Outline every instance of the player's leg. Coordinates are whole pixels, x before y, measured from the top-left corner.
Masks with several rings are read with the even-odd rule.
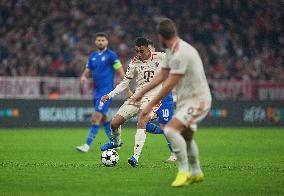
[[[88,136],[86,140],[86,144],[90,146],[95,138],[97,134],[100,127],[100,123],[103,116],[102,115],[100,112],[94,112],[92,116],[92,124],[90,128],[90,130]]]
[[[196,132],[197,128],[197,123],[204,119],[206,116],[211,106],[211,101],[199,100],[192,100],[187,103],[189,103],[186,116],[179,116],[181,120],[182,118],[187,119],[189,132],[188,131],[184,133],[184,137],[187,141],[188,156],[190,165],[191,165],[192,175],[190,179],[190,183],[200,182],[204,180],[204,175],[200,167],[199,154],[198,146],[193,138],[193,133]]]
[[[111,141],[112,141],[111,126],[110,127],[111,121],[110,119],[109,121],[109,117],[108,114],[105,114],[102,119],[103,124],[105,132],[105,133],[107,136],[110,142]]]
[[[139,109],[138,107],[131,105],[130,106],[127,100],[120,108],[117,113],[112,120],[111,123],[112,136],[113,142],[110,142],[105,144],[101,146],[101,150],[103,151],[112,148],[116,148],[121,146],[122,145],[121,136],[121,125],[126,121],[132,117],[136,115]]]
[[[174,152],[176,155],[178,163],[178,173],[176,177],[176,178],[172,184],[173,187],[176,187],[188,185],[190,177],[189,167],[188,162],[187,149],[186,142],[184,138],[181,134],[182,131],[186,129],[186,127],[181,121],[174,117],[165,127],[164,131],[166,136],[171,143],[172,144],[172,148]]]
[[[118,114],[112,119],[111,124],[111,126],[113,141],[115,144],[120,145],[121,143],[121,125],[127,120],[124,117]]]
[[[101,146],[101,151],[104,151],[110,149],[117,148],[121,147],[123,143],[122,144],[121,137],[121,126],[126,120],[126,119],[118,114],[116,114],[112,120],[110,124],[111,130],[111,138],[110,142],[106,143]]]
[[[162,104],[158,110],[156,112],[158,119],[159,124],[160,126],[155,125],[154,123],[148,122],[146,126],[146,128],[147,132],[155,134],[164,134],[164,132],[163,130],[165,125],[172,119],[174,111],[174,104],[172,101],[168,101],[166,102],[162,102]],[[170,163],[176,161],[176,157],[175,154],[172,149],[171,144],[167,138],[165,137],[167,141],[167,144],[171,154],[170,153],[170,157],[165,161]]]
[[[148,133],[157,134],[164,134],[164,131],[163,131],[165,124],[161,124],[161,122],[159,126],[153,123],[149,122],[148,122],[146,126],[146,130]],[[167,142],[168,147],[170,151],[170,156],[165,162],[171,163],[176,161],[176,156],[172,149],[171,143],[170,142],[165,135],[164,135]]]
[[[188,155],[189,163],[191,167],[191,172],[193,176],[197,176],[202,173],[200,165],[199,156],[199,151],[198,146],[193,137],[194,134],[197,130],[197,126],[195,123],[188,128],[188,131],[184,131],[182,134],[186,141],[187,145]]]
[[[138,114],[139,109],[138,107],[131,104],[130,105],[128,99],[120,108],[117,113],[115,117],[113,118],[111,122],[111,126],[114,143],[118,145],[121,143],[121,125],[126,121],[134,116]]]
[[[100,123],[102,119],[103,115],[99,109],[99,107],[98,109],[100,99],[94,99],[94,102],[95,110],[92,115],[92,121],[91,119],[92,124],[91,124],[87,138],[85,144],[84,144],[81,146],[77,146],[76,149],[81,152],[88,152],[90,147],[98,132],[100,127]]]
[[[174,112],[174,105],[173,101],[168,101],[166,102],[162,102],[162,104],[158,111],[156,112],[158,117],[158,121],[160,125],[161,132],[164,133],[163,128],[164,130],[165,125],[172,119]],[[165,135],[164,135],[166,139],[168,147],[170,151],[170,157],[165,161],[171,163],[176,161],[176,156],[172,149],[172,147],[170,142]]]
[[[146,125],[149,119],[145,119],[139,118],[138,121],[137,126],[137,130],[135,135],[135,139],[134,150],[133,154],[128,160],[128,162],[131,166],[136,167],[138,166],[138,162],[144,145],[146,138]]]
[[[167,146],[168,146],[170,152],[170,156],[169,157],[165,162],[170,163],[172,163],[176,161],[177,159],[175,154],[172,148],[171,142],[170,142],[164,133],[164,130],[163,132],[163,134],[167,142]],[[163,131],[165,127],[166,125],[166,124],[160,124],[161,131],[162,129]]]
[[[161,127],[149,121],[148,123],[147,121],[146,128],[146,132],[154,134],[163,134],[163,131]]]
[[[178,136],[167,130],[167,125],[164,132],[173,145],[173,149],[176,154],[179,161],[179,172],[176,179],[171,186],[182,186],[190,183],[197,182],[195,177],[201,177],[200,181],[202,181],[204,177],[200,167],[198,157],[199,159],[197,144],[193,142],[194,130],[195,132],[193,125],[195,125],[203,119],[207,114],[209,110],[211,105],[211,101],[197,100],[184,100],[184,102],[180,104],[173,120],[175,120],[184,126],[185,128],[182,134],[183,139],[184,143],[181,145],[187,149],[191,150],[186,155],[188,161],[188,154],[191,159],[191,162],[194,163],[195,171],[195,176],[190,175],[188,179],[187,183],[183,182],[180,172],[182,169],[184,164],[185,167],[185,161],[183,164],[184,157],[184,153],[182,158],[179,153],[176,152],[177,138]],[[189,171],[189,166],[187,162],[187,168]]]
[[[144,145],[146,138],[146,125],[149,120],[150,119],[141,118],[139,117],[138,119],[136,135],[135,136],[134,152],[132,156],[128,159],[128,162],[131,166],[136,167],[138,166],[138,161]],[[136,114],[137,116],[138,111],[140,111],[148,104],[149,100],[148,98],[144,97],[141,102],[141,105],[139,109]],[[150,115],[153,117],[155,115],[153,111]]]
[[[100,122],[102,118],[102,114],[98,112],[94,112],[92,115],[92,125],[90,127],[88,135],[86,139],[86,143],[81,146],[77,146],[76,149],[81,152],[88,152],[92,143],[96,136],[99,130],[100,126]]]
[[[146,132],[154,134],[164,134],[164,131],[163,131],[165,124],[161,124],[161,122],[159,126],[153,123],[149,122],[148,122],[146,126]],[[165,138],[167,142],[167,144],[171,154],[170,153],[170,157],[165,161],[170,163],[173,162],[177,161],[176,160],[176,157],[172,149],[171,144],[167,138],[165,136]]]
[[[95,98],[94,101],[95,111],[92,116],[92,126],[91,124],[90,130],[88,136],[86,140],[86,144],[90,146],[95,138],[99,130],[101,121],[102,121],[103,115],[105,115],[106,114],[108,109],[111,102],[111,100],[107,101],[103,106],[104,107],[100,107],[100,98]]]
[[[190,127],[183,132],[182,131],[182,136],[183,136],[186,142],[187,148],[188,157],[191,175],[189,182],[191,184],[196,182],[200,182],[204,180],[204,175],[201,169],[199,159],[199,152],[198,147],[193,137],[196,130],[195,128],[195,130]]]
[[[112,141],[111,132],[111,128],[110,126],[111,122],[108,116],[108,111],[111,104],[112,100],[107,100],[109,101],[105,102],[101,108],[99,108],[99,111],[103,114],[102,121],[104,127],[105,133],[109,139],[109,141]]]

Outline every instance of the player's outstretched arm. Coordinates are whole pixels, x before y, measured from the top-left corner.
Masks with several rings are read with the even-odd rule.
[[[124,90],[129,86],[130,81],[131,80],[125,77],[124,78],[115,88],[115,89],[106,95],[102,96],[101,101],[104,102],[114,97]]]
[[[130,81],[131,80],[125,77],[115,88],[115,89],[106,95],[102,96],[101,99],[101,100],[103,103],[110,99],[114,97],[124,90],[129,86]]]
[[[135,103],[135,101],[140,101],[143,96],[148,92],[160,84],[167,78],[169,74],[169,70],[167,69],[161,69],[161,70],[153,79],[149,84],[144,87],[141,91],[136,94],[133,95],[132,99]]]
[[[122,80],[123,80],[125,76],[125,71],[124,73],[123,67],[120,67],[120,68],[116,70],[119,75],[121,79]],[[128,86],[126,89],[126,93],[127,97],[131,97],[133,94],[133,93]]]

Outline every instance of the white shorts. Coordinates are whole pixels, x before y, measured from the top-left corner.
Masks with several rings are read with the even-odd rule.
[[[211,107],[211,100],[193,99],[189,99],[191,100],[184,100],[178,104],[176,112],[174,116],[176,118],[180,121],[187,127],[193,128],[193,132],[194,131],[195,131],[197,127],[196,127],[197,123],[204,119],[209,111]],[[194,127],[196,128],[194,129],[193,127]]]
[[[119,109],[117,113],[117,114],[121,116],[126,120],[127,120],[137,115],[140,111],[144,109],[151,100],[151,97],[143,97],[139,105],[135,105],[131,104],[129,100],[126,100],[122,106]],[[156,117],[155,111],[157,110],[159,106],[155,106],[153,109],[153,110],[150,115],[150,119],[152,119]]]

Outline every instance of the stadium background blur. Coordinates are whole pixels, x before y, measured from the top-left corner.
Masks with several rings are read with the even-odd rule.
[[[88,55],[94,48],[93,38],[95,33],[99,31],[106,31],[109,35],[110,47],[118,53],[125,67],[133,55],[132,48],[134,38],[138,36],[145,36],[158,43],[155,33],[155,25],[158,18],[164,16],[174,19],[177,24],[181,37],[196,47],[201,55],[209,79],[222,79],[284,81],[284,75],[283,59],[284,53],[283,46],[284,42],[283,23],[283,1],[261,1],[253,0],[249,1],[219,0],[208,1],[194,0],[177,1],[171,0],[159,0],[155,1],[143,0],[98,0],[94,1],[66,0],[38,1],[32,0],[1,0],[0,5],[0,76],[43,76],[76,77],[80,76]]]

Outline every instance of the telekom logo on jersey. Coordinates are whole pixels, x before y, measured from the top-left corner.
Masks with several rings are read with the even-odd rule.
[[[150,79],[153,78],[155,73],[153,72],[155,71],[144,71],[144,79],[148,82],[150,82]]]

